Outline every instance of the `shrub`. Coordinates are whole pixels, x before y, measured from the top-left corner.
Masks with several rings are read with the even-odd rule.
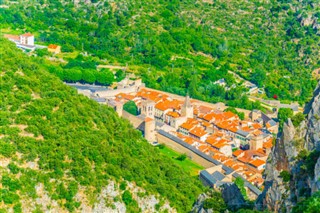
[[[123,202],[127,205],[129,205],[133,200],[131,193],[127,190],[123,192],[125,193],[122,194],[122,198]]]
[[[187,157],[187,155],[185,154],[181,154],[181,155],[176,158],[176,159],[180,161],[184,161]]]
[[[280,172],[280,175],[284,182],[289,182],[291,177],[291,175],[288,171],[284,170]]]
[[[123,105],[123,109],[133,115],[138,115],[138,109],[134,101],[129,101]]]

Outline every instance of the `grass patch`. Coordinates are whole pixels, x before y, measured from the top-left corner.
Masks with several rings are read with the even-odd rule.
[[[188,172],[193,176],[194,176],[198,175],[199,171],[203,170],[205,168],[200,165],[187,158],[185,160],[181,161],[177,159],[181,154],[165,146],[164,148],[158,150],[162,153],[170,158],[174,161],[174,163],[180,166],[187,172]]]

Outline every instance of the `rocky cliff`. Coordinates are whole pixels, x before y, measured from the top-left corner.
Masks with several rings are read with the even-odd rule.
[[[301,122],[299,126],[295,128],[290,119],[285,123],[281,134],[278,138],[274,147],[268,158],[265,173],[265,188],[263,192],[256,201],[256,208],[260,210],[267,209],[277,212],[281,211],[290,212],[295,205],[300,201],[310,196],[320,189],[319,176],[320,178],[320,160],[319,156],[320,136],[320,84],[319,84],[310,103],[306,107],[305,114],[307,114],[306,120]]]

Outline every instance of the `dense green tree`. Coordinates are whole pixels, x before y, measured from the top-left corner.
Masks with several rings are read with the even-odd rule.
[[[96,80],[95,72],[96,72],[95,70],[85,69],[84,71],[83,69],[82,76],[82,80],[87,83],[91,83],[91,84],[95,82]]]
[[[105,69],[103,70],[102,70],[98,72],[96,72],[96,80],[98,84],[107,85],[113,84],[111,83],[114,82],[114,76],[112,72],[109,70]]]
[[[135,103],[134,101],[130,101],[126,102],[123,106],[123,109],[133,115],[138,115],[139,111],[138,113],[138,108]]]
[[[284,122],[286,122],[289,117],[290,119],[293,115],[293,113],[292,109],[286,108],[280,108],[278,112],[278,117],[280,125],[281,126],[283,126]]]

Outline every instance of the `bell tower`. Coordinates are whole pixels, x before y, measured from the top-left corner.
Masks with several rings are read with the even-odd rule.
[[[182,117],[193,118],[193,106],[191,104],[189,95],[188,92],[185,98],[185,101],[182,107],[181,111],[181,115]]]

